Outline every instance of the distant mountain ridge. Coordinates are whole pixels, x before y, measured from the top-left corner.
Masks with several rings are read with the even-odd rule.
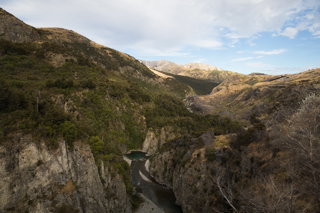
[[[204,114],[216,113],[222,109],[225,109],[225,114],[237,115],[239,119],[247,118],[252,112],[256,117],[266,118],[268,114],[276,109],[284,109],[295,108],[307,95],[319,93],[320,83],[320,68],[314,69],[296,74],[276,75],[267,75],[259,73],[253,73],[249,75],[241,77],[239,76],[230,77],[214,88],[210,94],[206,96],[192,97],[187,100],[187,105],[194,110],[198,110]]]
[[[185,65],[183,65],[184,68],[191,69],[196,69],[196,68],[204,70],[212,70],[225,71],[221,68],[205,64],[197,63],[189,63]]]
[[[231,71],[226,71],[221,68],[205,64],[197,63],[190,63],[183,65],[177,64],[173,62],[165,60],[155,61],[150,61],[140,60],[141,63],[152,69],[153,69],[177,75],[185,76],[193,78],[205,80],[209,80],[216,83],[220,83],[222,82],[227,78],[231,76],[235,76],[242,75]]]

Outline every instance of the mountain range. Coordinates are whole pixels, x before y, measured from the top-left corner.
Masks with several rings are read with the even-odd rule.
[[[158,61],[148,61],[140,60],[143,64],[150,68],[160,71],[177,75],[185,76],[197,79],[208,80],[216,83],[220,83],[227,78],[231,76],[240,75],[242,75],[234,72],[228,71],[226,71],[220,68],[213,66],[205,64],[197,63],[190,63],[183,65],[176,64],[176,63],[164,60]]]
[[[35,28],[26,24],[0,7],[0,212],[71,213],[97,212],[136,213],[146,212],[145,205],[139,205],[145,200],[139,195],[145,189],[132,186],[130,162],[123,155],[133,150],[140,150],[151,156],[145,168],[157,182],[173,190],[176,199],[175,203],[181,206],[183,212],[193,213],[210,212],[319,212],[320,188],[320,116],[320,69],[315,69],[292,75],[265,75],[257,74],[243,75],[200,64],[178,65],[168,61],[156,62],[142,62],[124,53],[96,43],[71,30],[56,28]],[[201,91],[205,81],[219,82]],[[163,211],[154,205],[149,211]],[[207,95],[196,96],[195,89]]]

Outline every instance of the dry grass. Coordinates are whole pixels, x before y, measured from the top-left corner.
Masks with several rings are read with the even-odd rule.
[[[61,193],[63,194],[67,194],[71,195],[72,193],[75,189],[75,187],[72,181],[70,181],[72,180],[68,181],[66,185],[61,189]]]
[[[223,135],[215,136],[215,141],[214,146],[216,149],[222,147],[228,147],[230,144],[232,137],[233,136],[236,134],[226,134],[228,135]]]

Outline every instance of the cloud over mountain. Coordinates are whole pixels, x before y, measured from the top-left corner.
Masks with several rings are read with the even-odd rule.
[[[320,15],[318,10],[320,1],[314,0],[236,0],[188,0],[184,1],[174,0],[151,1],[145,0],[133,1],[129,0],[109,1],[98,0],[92,1],[81,0],[76,2],[69,0],[44,1],[38,0],[5,0],[2,4],[4,8],[16,14],[36,27],[49,26],[58,26],[75,30],[86,35],[91,39],[104,44],[118,48],[124,47],[154,54],[177,54],[186,46],[197,48],[220,48],[224,45],[229,44],[233,47],[239,38],[249,38],[261,32],[270,32],[292,38],[301,30],[308,30],[316,36],[320,36]],[[46,17],[40,20],[33,17]]]

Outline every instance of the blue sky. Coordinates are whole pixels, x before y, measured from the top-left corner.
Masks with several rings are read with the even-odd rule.
[[[59,27],[73,30],[100,44],[122,51],[138,59],[149,60],[168,60],[180,64],[196,62],[213,65],[224,69],[246,74],[254,72],[262,72],[268,74],[288,74],[301,72],[310,69],[320,67],[320,0],[180,0],[119,0],[115,1],[107,0],[15,0],[1,0],[1,7],[14,15],[26,23],[35,27]]]

